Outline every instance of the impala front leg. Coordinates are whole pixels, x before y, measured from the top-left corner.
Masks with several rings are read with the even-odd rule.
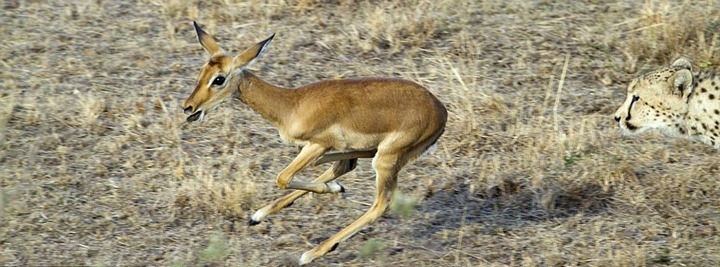
[[[279,188],[282,189],[292,188],[304,190],[307,188],[295,188],[299,185],[303,185],[308,183],[299,182],[291,183],[294,176],[300,171],[310,164],[314,162],[324,154],[327,150],[327,148],[318,144],[308,144],[303,147],[297,157],[284,169],[277,175],[277,183]],[[313,190],[305,190],[308,191],[315,191]]]
[[[277,212],[288,206],[292,205],[295,200],[311,191],[303,190],[297,190],[278,199],[256,211],[248,222],[248,225],[254,225],[258,224],[267,216]],[[354,169],[357,164],[357,159],[346,160],[338,161],[321,175],[312,181],[314,183],[327,184],[342,175]]]

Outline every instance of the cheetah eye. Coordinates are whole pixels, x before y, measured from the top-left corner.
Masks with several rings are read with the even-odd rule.
[[[632,101],[633,102],[634,102],[638,101],[640,97],[636,95],[634,95]]]
[[[219,76],[217,77],[213,80],[212,85],[223,85],[225,83],[226,79],[225,77]]]

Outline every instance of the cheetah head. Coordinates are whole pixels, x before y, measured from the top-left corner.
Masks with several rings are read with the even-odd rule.
[[[650,129],[657,129],[666,134],[678,136],[687,133],[680,122],[688,111],[688,100],[694,87],[694,81],[690,62],[684,58],[679,58],[669,67],[647,73],[631,81],[627,89],[627,97],[623,103],[616,112],[614,118],[619,124],[620,129],[625,133],[631,135],[638,134]]]

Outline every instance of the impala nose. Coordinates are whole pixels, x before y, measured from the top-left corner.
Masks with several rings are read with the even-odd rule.
[[[184,109],[184,113],[187,113],[185,114],[192,112],[193,108],[192,106],[189,106]]]

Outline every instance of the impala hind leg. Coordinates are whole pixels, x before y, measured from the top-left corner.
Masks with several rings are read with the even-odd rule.
[[[376,196],[374,201],[369,210],[358,219],[340,231],[311,250],[304,253],[301,257],[299,262],[300,266],[309,263],[313,260],[335,249],[339,243],[344,241],[375,220],[383,214],[387,208],[395,191],[397,184],[397,174],[404,163],[404,160],[397,156],[393,155],[383,155],[377,154],[373,161],[373,166],[376,172]]]
[[[294,189],[307,191],[317,193],[336,193],[344,191],[344,188],[336,182],[327,183],[313,182],[294,181],[293,178],[297,173],[309,165],[319,160],[325,153],[329,149],[319,144],[308,144],[303,147],[298,155],[289,165],[278,174],[277,179],[277,184],[280,189]]]
[[[267,216],[278,212],[284,208],[292,205],[294,201],[309,192],[304,190],[297,190],[278,199],[256,211],[252,216],[247,225],[255,225],[260,223]],[[344,174],[353,170],[357,165],[357,159],[348,159],[335,162],[332,166],[321,175],[312,181],[316,183],[327,183],[332,181]]]

